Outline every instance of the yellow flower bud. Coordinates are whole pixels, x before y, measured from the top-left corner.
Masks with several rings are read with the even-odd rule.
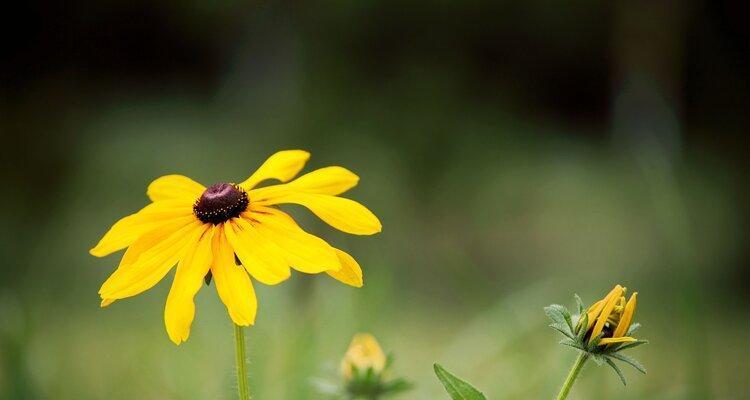
[[[352,379],[355,369],[361,373],[363,373],[371,368],[375,374],[379,374],[383,372],[386,364],[386,357],[374,336],[367,333],[359,333],[354,336],[350,345],[341,362],[340,371],[342,377],[347,381]]]
[[[589,342],[603,333],[600,345],[631,342],[636,341],[636,339],[631,337],[625,336],[632,321],[636,306],[637,297],[637,293],[633,293],[627,302],[625,296],[627,289],[617,284],[603,299],[595,303],[586,311],[588,320],[587,326],[583,328],[581,319],[577,330],[586,329]]]

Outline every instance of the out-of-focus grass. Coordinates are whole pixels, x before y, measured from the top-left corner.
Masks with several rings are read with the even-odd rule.
[[[117,263],[117,256],[94,260],[86,252],[113,221],[145,204],[145,187],[150,180],[166,173],[182,173],[207,184],[222,179],[241,180],[269,154],[281,148],[305,148],[312,151],[311,168],[337,163],[352,168],[363,180],[351,195],[373,209],[383,221],[384,233],[370,238],[347,237],[293,208],[305,226],[355,255],[365,270],[365,288],[353,290],[326,277],[297,275],[277,288],[256,284],[260,303],[257,325],[249,330],[250,381],[256,399],[316,399],[309,378],[332,376],[353,332],[372,331],[396,357],[396,371],[418,384],[406,398],[443,398],[430,366],[436,361],[483,389],[491,399],[551,397],[574,357],[547,324],[541,307],[553,302],[571,303],[574,291],[590,301],[617,282],[641,292],[637,319],[645,325],[640,334],[652,343],[634,351],[650,370],[646,377],[626,369],[631,385],[625,390],[609,370],[587,367],[574,390],[579,398],[646,399],[684,399],[703,392],[722,399],[750,392],[743,369],[746,320],[718,278],[737,249],[735,209],[720,171],[705,170],[697,161],[678,170],[658,198],[639,164],[605,145],[560,138],[546,124],[526,124],[491,113],[480,113],[480,118],[452,121],[457,137],[404,136],[403,141],[379,137],[380,125],[358,125],[356,119],[377,120],[378,108],[329,120],[309,114],[308,121],[326,121],[306,132],[292,121],[265,119],[259,122],[218,106],[207,108],[184,102],[138,102],[104,110],[81,127],[85,140],[73,149],[76,166],[66,182],[26,219],[4,210],[3,222],[14,229],[4,242],[5,274],[13,279],[0,298],[0,399],[230,399],[234,394],[231,327],[212,286],[203,289],[197,299],[197,315],[189,341],[177,348],[169,342],[161,322],[168,282],[138,297],[100,309],[95,291]],[[709,374],[705,381],[694,380],[695,370]],[[700,304],[700,314],[690,310],[689,304]]]

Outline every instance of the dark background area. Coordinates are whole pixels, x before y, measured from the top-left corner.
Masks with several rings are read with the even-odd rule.
[[[229,0],[209,3],[193,1],[26,2],[8,7],[1,58],[0,127],[2,135],[2,265],[0,269],[0,398],[231,398],[229,328],[213,293],[203,295],[190,342],[176,351],[163,333],[160,316],[165,285],[110,310],[99,310],[96,291],[116,259],[94,260],[85,253],[112,221],[143,206],[146,184],[160,175],[177,171],[207,184],[230,177],[240,181],[276,149],[303,148],[313,152],[312,165],[343,164],[363,177],[354,194],[382,218],[386,230],[372,242],[343,238],[308,219],[308,225],[347,244],[364,266],[367,286],[356,292],[310,276],[261,292],[254,360],[260,371],[250,377],[262,398],[313,398],[308,376],[326,374],[326,362],[336,362],[355,330],[372,330],[396,355],[403,374],[418,382],[417,398],[441,393],[429,373],[432,361],[444,361],[495,398],[539,398],[553,392],[572,355],[555,347],[555,337],[544,329],[542,305],[567,301],[574,291],[591,301],[618,281],[641,292],[644,333],[653,344],[637,351],[654,373],[636,377],[626,392],[603,370],[580,387],[583,394],[606,393],[606,398],[742,398],[750,393],[744,371],[748,269],[748,169],[750,90],[750,28],[747,5],[730,1],[512,2],[481,1],[241,2]],[[524,373],[540,362],[549,374]],[[190,383],[170,377],[177,370],[191,376]],[[498,376],[514,376],[516,384],[503,385]],[[528,339],[545,345],[528,352]],[[222,351],[208,351],[217,339]],[[343,295],[335,308],[326,302]]]

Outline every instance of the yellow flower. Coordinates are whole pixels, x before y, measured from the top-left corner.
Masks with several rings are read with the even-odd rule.
[[[123,218],[113,225],[90,253],[99,257],[127,248],[117,269],[103,284],[99,292],[104,307],[117,300],[134,296],[154,286],[177,264],[176,272],[166,303],[164,318],[167,332],[173,343],[179,344],[188,338],[195,311],[193,299],[206,276],[212,276],[219,296],[235,324],[245,326],[253,324],[256,316],[257,302],[250,276],[263,284],[275,285],[290,277],[290,268],[306,273],[325,272],[334,278],[351,286],[359,287],[363,285],[361,268],[351,256],[301,229],[290,216],[274,206],[287,203],[302,205],[333,227],[350,234],[369,235],[382,231],[377,217],[362,205],[352,200],[336,196],[357,185],[359,178],[347,169],[335,166],[318,169],[292,180],[303,167],[310,154],[300,150],[286,150],[272,155],[251,176],[241,183],[217,183],[207,188],[185,176],[169,175],[158,178],[149,185],[146,193],[152,202],[136,213]],[[267,180],[277,180],[283,183],[257,188],[258,184]]]
[[[375,337],[367,333],[360,333],[355,335],[344,357],[341,362],[340,371],[343,378],[348,381],[352,379],[355,371],[359,371],[359,373],[364,373],[371,368],[373,372],[377,375],[383,372],[387,359]]]
[[[637,292],[633,293],[627,302],[625,296],[627,289],[617,284],[603,299],[596,302],[586,311],[587,317],[586,335],[590,341],[604,333],[598,345],[605,345],[619,343],[635,342],[637,339],[627,336],[628,330],[632,323],[637,301]],[[583,317],[579,321],[578,331],[583,328]]]

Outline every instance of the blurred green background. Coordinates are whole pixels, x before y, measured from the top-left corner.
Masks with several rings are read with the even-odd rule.
[[[646,377],[626,368],[627,389],[609,369],[588,366],[573,391],[576,399],[750,399],[747,375],[748,299],[748,111],[750,107],[750,25],[740,3],[724,1],[507,2],[487,1],[339,1],[307,2],[91,1],[14,3],[4,14],[17,25],[4,37],[0,107],[3,191],[0,197],[0,399],[232,399],[235,394],[231,326],[212,286],[200,292],[190,341],[176,348],[164,332],[162,313],[170,278],[145,294],[100,310],[97,289],[118,262],[118,255],[96,260],[86,252],[115,220],[145,205],[145,188],[152,179],[168,173],[182,173],[205,183],[243,179],[275,150],[305,148],[313,154],[307,170],[338,163],[360,174],[361,184],[347,195],[363,202],[381,218],[385,231],[374,237],[351,237],[334,231],[301,210],[292,209],[305,227],[356,256],[365,270],[365,287],[353,290],[326,277],[297,275],[275,288],[256,284],[260,306],[256,325],[249,332],[251,386],[257,399],[316,399],[311,378],[335,379],[338,362],[355,331],[371,331],[396,358],[395,372],[417,383],[405,399],[447,398],[431,371],[435,361],[484,390],[490,399],[552,398],[576,354],[556,344],[560,337],[549,328],[541,307],[554,302],[572,305],[574,291],[590,303],[618,282],[639,293],[640,336],[652,342],[631,352],[650,369]]]

